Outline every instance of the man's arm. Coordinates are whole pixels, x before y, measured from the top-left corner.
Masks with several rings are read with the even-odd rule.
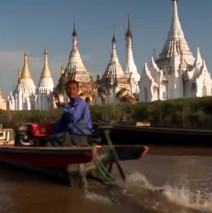
[[[79,122],[77,121],[81,120],[85,113],[85,109],[87,106],[86,102],[84,100],[80,100],[78,104],[74,108],[70,110],[72,116],[73,122],[74,123]]]
[[[66,113],[63,113],[61,117],[55,124],[53,130],[53,134],[59,133],[65,131],[67,127],[67,120]]]
[[[92,130],[93,126],[92,127],[92,122],[90,110],[88,105],[86,104],[84,112],[84,117],[85,127],[89,129],[90,130]]]

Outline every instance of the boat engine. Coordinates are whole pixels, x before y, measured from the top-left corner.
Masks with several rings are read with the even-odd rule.
[[[15,139],[14,137],[15,142],[15,146],[41,146],[45,144],[45,138],[50,134],[53,127],[53,124],[49,123],[25,123],[27,124],[23,124],[16,127],[14,131],[15,135]]]

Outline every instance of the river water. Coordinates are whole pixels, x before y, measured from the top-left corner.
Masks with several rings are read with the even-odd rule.
[[[41,213],[45,212],[58,213],[69,213],[74,212],[85,213],[89,212],[114,213],[120,212],[125,213],[157,212],[166,213],[179,213],[212,212],[212,150],[209,148],[203,150],[198,148],[189,153],[189,148],[176,148],[170,147],[166,150],[162,148],[150,148],[149,154],[142,159],[137,161],[128,161],[121,164],[127,176],[127,181],[123,183],[115,166],[112,175],[116,177],[119,187],[115,186],[104,187],[99,185],[92,186],[85,190],[66,186],[52,180],[27,173],[23,171],[19,171],[0,165],[0,213]]]

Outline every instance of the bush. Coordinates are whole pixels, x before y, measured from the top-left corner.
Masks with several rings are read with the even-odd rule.
[[[95,105],[90,107],[93,120],[100,120],[107,123],[115,119],[118,122],[122,121],[129,122],[133,123],[139,121],[149,121],[153,127],[154,126],[184,128],[212,129],[212,97],[204,97],[202,98],[185,98],[162,101],[146,102],[134,104],[113,104]],[[52,110],[40,111],[42,110],[20,111],[6,111],[0,110],[0,123],[2,123],[4,128],[12,128],[19,123],[40,121],[41,122],[53,122],[59,118],[62,112],[61,110],[57,109],[50,109]]]

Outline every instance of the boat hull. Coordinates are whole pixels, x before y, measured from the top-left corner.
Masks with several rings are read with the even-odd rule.
[[[112,151],[110,146],[83,147],[32,147],[4,146],[0,146],[0,162],[10,166],[38,173],[46,176],[52,179],[56,179],[61,181],[66,184],[72,185],[73,176],[75,179],[79,178],[79,165],[90,163],[99,156],[105,159],[104,163],[113,164],[115,161],[113,156]],[[148,150],[148,147],[142,146],[115,146],[116,153],[121,161],[126,160],[134,160],[138,159],[147,154]]]
[[[105,128],[110,130],[110,136],[112,141],[114,145],[144,145],[142,144],[149,145],[154,145],[158,146],[163,145],[167,146],[167,145],[171,146],[175,145],[179,146],[196,147],[211,147],[212,145],[211,141],[212,135],[212,130],[190,129],[174,128],[152,127],[146,127],[118,125],[112,126],[96,126],[96,130],[98,133],[101,140],[100,144],[103,145],[108,143],[105,137],[104,132]]]
[[[20,163],[38,166],[39,167],[44,167],[58,169],[66,169],[67,165],[71,164],[86,163],[91,161],[93,157],[93,152],[94,148],[90,147],[83,148],[67,147],[56,147],[51,148],[43,147],[27,147],[7,146],[1,146],[0,149],[0,161],[9,162]]]

